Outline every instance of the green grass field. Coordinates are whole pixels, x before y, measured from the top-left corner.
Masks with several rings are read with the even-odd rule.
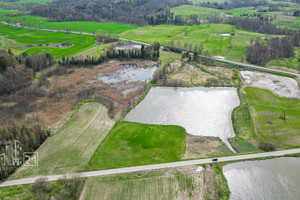
[[[25,193],[30,189],[29,185],[22,185],[18,186],[12,186],[8,187],[0,188],[0,199],[2,200],[11,199],[15,200],[22,199],[23,196],[24,198]]]
[[[8,5],[15,4],[20,4],[35,3],[46,3],[54,1],[52,0],[18,0],[20,1],[13,2],[9,2],[1,1],[0,4]]]
[[[91,47],[87,49],[78,53],[77,55],[76,53],[76,56],[84,58],[87,56],[98,58],[100,54],[102,54],[105,50],[107,48],[113,44],[114,43],[100,44],[95,43],[94,45],[90,46]]]
[[[19,23],[21,19],[26,19],[27,23],[33,24],[34,23],[38,25],[38,27],[43,28],[48,28],[64,30],[66,28],[70,28],[73,30],[71,31],[76,31],[80,30],[84,32],[92,33],[97,30],[100,29],[104,30],[111,34],[115,35],[123,32],[129,30],[134,29],[137,27],[136,26],[124,24],[110,23],[101,23],[85,21],[78,21],[56,22],[49,22],[48,23],[47,18],[43,17],[29,15],[25,16],[10,17],[12,24],[16,19]],[[7,17],[3,17],[1,18],[0,18],[2,21],[6,21]]]
[[[238,29],[231,25],[221,24],[202,24],[204,25],[190,26],[185,26],[163,25],[155,26],[141,27],[121,33],[119,36],[124,38],[147,42],[151,43],[155,41],[158,41],[163,44],[168,41],[174,41],[175,45],[179,40],[183,46],[183,43],[202,44],[204,48],[204,50],[208,50],[212,55],[226,56],[226,59],[231,60],[240,61],[243,55],[245,58],[246,46],[250,45],[250,39],[258,37],[262,38],[269,37],[274,37],[274,36],[247,31]],[[222,33],[235,33],[237,36],[221,36]],[[227,48],[231,45],[231,48]]]
[[[89,162],[87,169],[91,170],[96,169],[115,168],[151,164],[175,161],[179,161],[185,152],[186,144],[186,136],[185,130],[181,127],[175,126],[151,125],[128,122],[118,122],[113,128],[98,148]]]
[[[11,10],[4,9],[0,9],[0,15],[11,14],[20,13],[24,13],[25,11]]]
[[[230,138],[228,139],[231,144],[235,150],[239,153],[252,152],[258,152],[259,150],[257,147],[258,139],[254,132],[254,126],[253,128],[252,118],[249,109],[248,103],[247,103],[245,94],[239,90],[238,93],[240,101],[240,105],[236,108],[234,110],[232,114],[232,120],[234,131],[236,135],[234,138]]]
[[[64,127],[44,142],[37,151],[39,156],[38,161],[38,166],[23,166],[9,178],[17,178],[36,175],[44,175],[74,172],[80,169],[84,169],[97,148],[102,141],[113,126],[114,122],[108,115],[106,107],[99,103],[94,102],[92,103],[87,103],[83,104],[73,117],[66,123]]]
[[[246,87],[245,90],[246,94],[245,94],[250,110],[254,127],[255,133],[258,139],[263,142],[269,142],[275,144],[277,148],[283,148],[300,147],[300,137],[299,133],[300,127],[300,100],[288,98],[283,98],[275,96],[271,91],[267,90],[250,87]],[[268,118],[271,108],[271,103],[274,97],[275,99],[275,106],[273,116],[273,123],[271,124],[267,123]],[[286,109],[287,118],[288,119],[284,120],[279,117],[284,108]],[[251,135],[247,136],[251,138]]]
[[[278,12],[280,13],[277,13],[276,19],[274,21],[270,22],[279,26],[287,28],[291,28],[300,29],[300,17],[297,17],[286,15],[285,16],[283,12]]]
[[[238,8],[231,10],[223,10],[210,8],[204,7],[195,6],[191,5],[183,5],[171,9],[171,13],[172,12],[176,15],[180,15],[184,17],[186,17],[192,14],[196,14],[199,18],[205,18],[209,16],[210,15],[214,15],[216,14],[220,16],[231,16],[227,14],[225,13],[232,13],[232,16],[239,16],[243,14],[249,14],[247,13],[253,14],[256,12],[254,11],[249,8]],[[242,9],[248,11],[241,11]]]
[[[14,28],[4,25],[0,24],[0,31],[1,35],[7,39],[11,39],[10,44],[15,44],[10,47],[18,46],[22,46],[24,49],[21,50],[21,52],[25,52],[29,54],[45,52],[49,52],[53,54],[56,58],[60,58],[62,56],[67,56],[76,54],[89,48],[94,44],[94,37],[85,35],[75,34],[58,33],[45,31],[30,30],[26,29]],[[45,43],[54,44],[59,44],[63,42],[73,43],[73,46],[67,48],[45,47],[38,47],[38,44],[47,44]],[[12,48],[13,53],[20,53],[20,48]],[[26,47],[25,44],[33,44],[35,47]],[[0,48],[6,48],[5,44]]]

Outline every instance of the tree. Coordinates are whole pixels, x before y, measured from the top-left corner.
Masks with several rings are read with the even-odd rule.
[[[300,17],[300,10],[298,10],[294,12],[293,15],[293,16]]]

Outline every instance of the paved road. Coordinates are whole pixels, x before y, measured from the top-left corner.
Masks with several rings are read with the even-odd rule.
[[[212,159],[200,159],[196,160],[193,160],[174,162],[159,164],[145,165],[141,166],[121,168],[115,169],[104,170],[84,172],[80,173],[80,177],[93,177],[107,175],[111,175],[125,173],[143,171],[149,170],[153,170],[167,168],[179,167],[195,165],[212,163]],[[289,154],[300,153],[300,148],[296,149],[286,150],[281,151],[277,151],[262,153],[253,154],[241,155],[222,157],[218,158],[218,162],[233,161],[251,159],[268,157],[273,156],[281,156]],[[41,178],[39,177],[34,177],[14,180],[6,181],[0,183],[0,187],[3,187],[16,185],[29,184],[34,183],[36,179]],[[70,178],[75,175],[67,174],[62,174],[58,175],[52,175],[44,176],[50,181],[54,181],[63,178],[65,179]]]
[[[285,73],[287,74],[296,75],[300,81],[300,74],[298,73],[296,73],[285,71],[273,69],[263,67],[249,64],[241,63],[233,61],[231,61],[223,59],[219,59],[211,57],[201,56],[200,54],[200,57],[204,57],[218,61],[223,62],[224,62],[240,66],[241,67],[251,68],[258,69],[268,70],[268,71]],[[3,24],[15,27],[29,29],[35,30],[50,31],[55,32],[66,33],[66,31],[57,29],[43,28],[38,28],[24,27],[17,25],[9,24],[5,22],[0,22],[2,24]],[[126,41],[138,44],[149,45],[151,44],[143,42],[116,37],[114,37],[122,41]],[[71,31],[68,33],[77,34],[89,35],[93,36],[95,34],[85,32]],[[165,47],[161,46],[162,49]]]

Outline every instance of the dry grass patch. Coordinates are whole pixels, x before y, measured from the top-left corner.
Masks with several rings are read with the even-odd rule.
[[[205,199],[206,196],[212,197],[212,199],[216,199],[219,191],[214,182],[214,177],[218,177],[213,167],[208,166],[202,171],[196,171],[197,166],[189,166],[191,167],[165,169],[134,173],[131,173],[119,175],[94,178],[90,180],[85,198],[86,200],[101,199],[129,199],[142,200],[146,199],[150,200],[165,199]]]
[[[45,82],[49,82],[43,88],[46,92],[47,96],[39,98],[34,102],[36,110],[35,110],[34,114],[41,118],[45,124],[49,127],[54,125],[67,115],[68,112],[79,103],[86,99],[93,99],[108,102],[110,102],[112,108],[109,112],[117,117],[141,94],[144,92],[145,88],[144,89],[145,83],[142,81],[136,81],[126,80],[115,83],[105,83],[99,79],[102,76],[107,76],[115,74],[119,70],[125,67],[126,64],[136,64],[138,68],[146,68],[155,65],[156,62],[139,60],[121,61],[113,60],[101,65],[92,67],[68,69],[67,73],[60,75],[56,75],[48,77]]]
[[[204,169],[201,171],[196,171],[197,166],[193,166],[177,168],[172,168],[123,174],[110,176],[90,178],[84,200],[108,199],[141,200],[173,199],[177,200],[188,199],[194,200],[203,199],[229,199],[229,190],[227,186],[226,180],[218,166],[208,165],[201,169]]]
[[[206,157],[214,155],[220,155],[225,154],[227,155],[232,153],[228,148],[219,138],[209,137],[201,137],[197,136],[187,135],[186,140],[186,152],[183,158],[184,159],[193,159]]]
[[[233,69],[231,68],[220,67],[214,66],[204,66],[204,68],[213,73],[219,76],[225,77],[226,78],[231,79],[234,74]]]

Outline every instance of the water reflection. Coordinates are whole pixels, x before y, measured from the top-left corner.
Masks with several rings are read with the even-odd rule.
[[[154,66],[145,68],[139,67],[137,65],[133,64],[129,65],[130,64],[126,65],[122,69],[118,70],[111,75],[105,76],[101,74],[99,76],[99,80],[103,81],[103,82],[108,84],[111,83],[116,83],[124,81],[128,81],[133,82],[137,81],[148,82],[152,79],[153,75],[157,68],[157,67],[155,64]]]
[[[224,140],[235,135],[232,128],[231,115],[232,110],[239,105],[239,99],[235,88],[220,88],[222,87],[206,88],[202,87],[184,88],[153,87],[142,102],[129,112],[125,118],[126,121],[153,124],[176,125],[184,127],[188,133],[200,136],[210,136],[219,137]]]
[[[286,157],[288,158],[281,158],[265,160],[240,162],[230,164],[223,166],[223,172],[228,182],[229,188],[231,192],[230,199],[235,200],[245,199],[254,200],[271,200],[296,199],[300,199],[300,158]]]

